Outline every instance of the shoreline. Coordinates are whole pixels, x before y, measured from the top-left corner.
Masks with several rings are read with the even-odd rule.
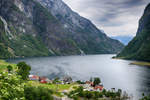
[[[138,61],[134,61],[130,63],[130,65],[134,65],[145,66],[149,66],[150,68],[150,62]]]
[[[150,62],[142,61],[134,61],[136,60],[132,61],[134,60],[130,60],[128,61],[131,61],[130,65],[134,65],[145,66],[149,66],[150,68]],[[112,57],[112,59],[121,60],[128,60],[128,59],[123,58],[125,57],[114,57],[116,56]]]

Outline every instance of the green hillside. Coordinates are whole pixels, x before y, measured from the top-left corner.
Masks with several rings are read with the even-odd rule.
[[[150,12],[149,14],[150,10],[150,3],[146,8],[144,12],[144,14],[140,20],[139,22],[139,26],[137,34],[134,38],[124,49],[121,53],[116,56],[119,57],[126,59],[130,59],[139,60],[146,61],[150,61]]]

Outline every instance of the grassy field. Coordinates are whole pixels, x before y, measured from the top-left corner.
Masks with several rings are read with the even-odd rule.
[[[74,84],[42,84],[38,82],[34,81],[28,81],[28,85],[37,86],[39,86],[51,89],[52,90],[56,90],[60,92],[61,91],[70,89],[73,85],[76,85]]]
[[[65,95],[62,95],[62,92],[65,90],[69,92],[70,91],[73,89],[75,88],[73,87],[78,87],[78,85],[74,83],[72,84],[42,84],[38,82],[34,81],[29,81],[25,84],[28,85],[36,87],[40,87],[38,86],[45,88],[51,89],[54,93],[55,95],[59,97],[63,97]]]
[[[150,66],[150,62],[133,62],[129,64],[134,65],[146,66]]]
[[[0,60],[0,71],[6,70],[7,66],[10,65],[14,68],[16,67],[16,64],[9,63],[3,60]]]

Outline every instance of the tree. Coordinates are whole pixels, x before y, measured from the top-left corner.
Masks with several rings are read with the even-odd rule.
[[[101,84],[101,82],[100,78],[94,78],[94,86],[99,85],[100,82]]]
[[[93,82],[93,78],[91,76],[90,81],[91,82]]]
[[[18,74],[21,75],[23,80],[27,80],[28,76],[30,73],[29,72],[31,69],[31,67],[24,62],[20,62],[17,64],[18,68]]]
[[[8,65],[7,68],[8,72],[11,72],[13,69],[14,68],[10,65]]]
[[[122,91],[121,89],[118,89],[117,93],[116,93],[118,97],[121,97]]]
[[[107,91],[106,92],[106,88],[105,90],[104,88],[102,92],[104,96],[105,95]]]

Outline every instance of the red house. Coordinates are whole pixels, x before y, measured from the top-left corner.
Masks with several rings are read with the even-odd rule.
[[[105,88],[103,86],[97,85],[99,86],[95,86],[94,89],[97,90],[101,91]]]
[[[39,81],[39,76],[35,75],[29,75],[29,78],[30,80]]]
[[[41,82],[39,83],[51,83],[53,82],[49,79],[45,77],[40,77],[39,81]]]
[[[45,77],[40,77],[40,83],[48,83],[47,80],[47,78]]]

